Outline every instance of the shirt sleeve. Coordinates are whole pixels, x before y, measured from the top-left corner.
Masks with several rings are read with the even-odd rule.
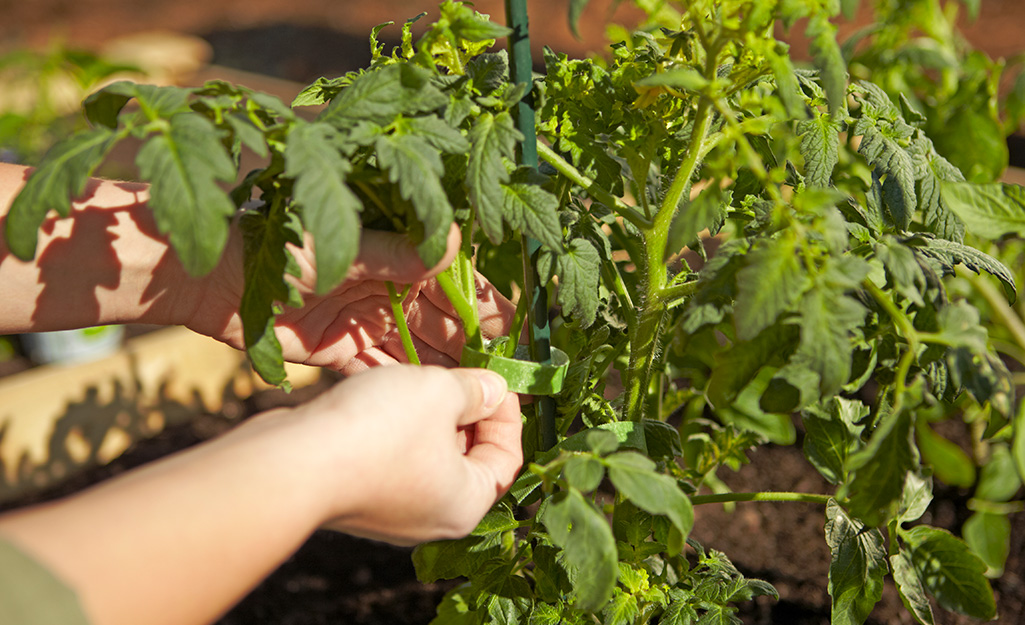
[[[47,569],[27,554],[6,540],[0,537],[0,623],[24,625],[89,625],[75,593]]]

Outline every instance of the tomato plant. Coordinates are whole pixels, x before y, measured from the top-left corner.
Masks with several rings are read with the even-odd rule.
[[[745,578],[723,554],[690,539],[695,505],[747,501],[787,501],[823,507],[834,623],[864,623],[890,575],[916,621],[934,623],[930,601],[983,620],[995,617],[995,603],[985,572],[1001,568],[1000,540],[1025,468],[1025,404],[1018,403],[1014,378],[980,320],[980,309],[951,278],[976,280],[989,296],[986,314],[1016,301],[1016,277],[998,257],[1012,258],[1025,223],[1025,192],[1020,186],[970,183],[929,139],[927,117],[903,93],[892,98],[875,82],[851,79],[830,18],[857,2],[718,0],[649,4],[674,26],[633,32],[614,45],[607,60],[573,58],[548,50],[543,75],[511,81],[509,56],[492,45],[511,31],[464,5],[447,0],[420,39],[406,22],[400,48],[387,51],[372,32],[370,67],[309,86],[292,104],[222,81],[187,90],[117,82],[84,102],[92,127],[61,142],[47,155],[13,206],[5,232],[15,255],[32,257],[38,228],[51,208],[67,215],[70,200],[115,143],[130,137],[143,142],[136,163],[152,187],[151,208],[188,270],[199,275],[215,266],[238,210],[245,241],[245,293],[241,304],[247,348],[256,371],[273,384],[286,382],[272,321],[282,306],[301,306],[286,278],[295,268],[286,246],[313,237],[320,292],[338,285],[357,252],[360,227],[388,228],[409,234],[427,265],[439,260],[452,222],[463,230],[464,248],[440,281],[465,326],[469,364],[514,352],[532,301],[544,295],[555,308],[545,339],[569,361],[544,410],[525,407],[525,469],[512,489],[466,539],[422,545],[414,555],[420,579],[465,578],[439,605],[438,623],[737,623],[735,603],[776,591],[764,581]],[[976,495],[985,517],[970,527],[971,543],[920,521],[951,458],[963,460],[931,425],[949,418],[971,419],[974,442],[993,450]],[[805,457],[835,488],[824,493],[728,492],[716,476],[763,442],[794,444],[801,428]],[[520,302],[513,334],[485,345],[476,320],[475,268]],[[814,68],[797,67],[773,27],[803,21],[813,42]],[[243,176],[237,161],[243,147],[265,158],[266,165]],[[539,168],[522,158],[536,131]],[[393,310],[401,328],[401,285],[393,286]],[[537,124],[523,124],[523,103],[532,102]],[[700,269],[681,253],[686,247],[704,256]],[[703,254],[708,236],[720,243],[713,256]],[[296,109],[324,106],[312,121]],[[218,184],[239,181],[229,194]]]

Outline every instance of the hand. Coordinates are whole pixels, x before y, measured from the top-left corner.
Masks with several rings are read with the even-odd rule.
[[[310,246],[291,250],[302,268],[302,277],[295,283],[306,304],[300,309],[288,309],[276,319],[276,332],[286,360],[333,369],[349,375],[376,365],[407,361],[391,311],[386,281],[392,281],[398,290],[411,285],[403,306],[420,362],[450,367],[458,364],[464,340],[461,324],[436,281],[431,279],[451,263],[461,242],[458,229],[453,225],[448,241],[448,252],[436,267],[426,268],[407,238],[399,234],[364,230],[358,258],[350,269],[348,279],[328,295],[314,295],[316,271]],[[241,320],[237,312],[242,292],[242,262],[239,241],[232,241],[219,268],[201,281],[201,287],[195,290],[196,303],[185,326],[239,348],[243,347]],[[478,276],[479,311],[482,331],[487,339],[506,333],[514,313],[514,306],[482,277]]]
[[[487,370],[402,366],[373,369],[348,379],[300,408],[290,417],[300,419],[312,439],[301,453],[323,448],[326,482],[324,526],[352,534],[405,545],[431,540],[468,535],[491,506],[512,484],[522,463],[520,411],[516,395],[508,392],[503,378]],[[325,441],[332,441],[337,445],[325,448]]]

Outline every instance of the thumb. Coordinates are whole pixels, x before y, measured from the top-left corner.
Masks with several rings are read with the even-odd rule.
[[[464,426],[473,424],[492,415],[506,398],[508,389],[506,380],[501,376],[493,371],[477,368],[463,368],[451,370],[462,380],[467,398],[466,406],[457,420],[457,425]]]

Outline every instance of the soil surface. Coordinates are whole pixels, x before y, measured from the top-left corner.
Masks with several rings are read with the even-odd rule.
[[[71,45],[98,48],[116,37],[157,29],[188,33],[208,41],[214,64],[304,83],[360,66],[369,58],[367,37],[370,27],[388,21],[400,22],[437,3],[420,0],[57,0],[0,0],[0,51],[23,45],[42,46],[58,37]],[[422,585],[415,580],[408,550],[329,533],[319,533],[220,621],[220,625],[425,624],[432,619],[437,601],[452,584]],[[760,599],[745,606],[742,616],[747,625],[777,624],[818,625],[829,623],[829,598],[826,587],[829,552],[823,537],[823,510],[801,504],[740,504],[732,513],[714,505],[700,508],[694,537],[707,546],[726,552],[746,575],[771,581],[782,595],[778,602]],[[323,389],[323,384],[290,395],[270,391],[230,406],[230,414],[204,415],[135,446],[115,463],[77,476],[60,488],[4,506],[23,505],[60,496],[212,437],[236,423],[239,410],[249,415],[285,403],[293,403]],[[759,449],[738,473],[724,476],[728,484],[742,490],[779,489],[814,492],[829,492],[796,448],[768,447]],[[603,24],[612,4],[607,0],[595,0],[585,14],[578,40],[565,27],[566,0],[530,0],[532,42],[578,55],[603,48]],[[1010,56],[1025,49],[1025,3],[1021,0],[985,0],[979,21],[965,30],[972,43],[995,56]],[[1000,623],[1025,625],[1025,514],[1014,519],[1010,560],[1005,575],[994,583],[1001,614]],[[957,532],[965,519],[967,492],[940,490],[928,522]],[[869,622],[875,625],[911,623],[893,587],[889,586]],[[504,12],[500,1],[479,0],[477,10],[499,16]],[[938,612],[937,623],[956,625],[973,621]],[[629,20],[631,13],[625,6],[617,9],[616,19]],[[24,365],[16,362],[5,366],[10,373]],[[397,25],[383,34],[398,37]]]

